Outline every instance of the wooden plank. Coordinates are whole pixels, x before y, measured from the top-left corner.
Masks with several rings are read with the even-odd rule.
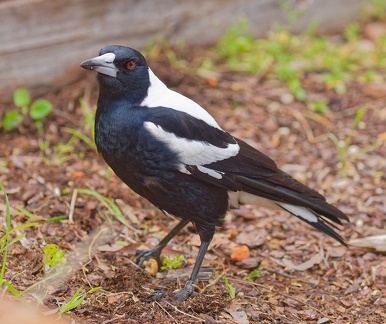
[[[214,43],[229,25],[244,16],[249,22],[250,30],[257,37],[264,35],[275,24],[287,21],[288,13],[284,12],[279,0],[199,0],[191,1],[169,0],[116,0],[112,1],[80,0],[8,0],[0,3],[0,96],[10,97],[15,86],[36,87],[49,85],[72,69],[77,69],[81,61],[97,54],[100,48],[110,44],[121,44],[137,48],[141,48],[163,37],[174,43],[182,39],[189,45]],[[300,31],[307,27],[312,20],[317,19],[322,30],[327,31],[338,28],[358,17],[365,0],[333,0],[313,1],[297,1],[307,5],[306,11],[293,26],[293,30]],[[287,0],[288,4],[296,1]]]

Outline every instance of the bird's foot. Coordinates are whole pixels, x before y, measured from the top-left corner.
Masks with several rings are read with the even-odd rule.
[[[146,297],[147,299],[151,299],[159,301],[160,300],[165,300],[169,302],[174,305],[184,301],[192,295],[195,296],[199,294],[195,292],[194,291],[194,287],[191,283],[187,283],[184,287],[173,292],[168,293],[160,289],[155,290],[154,292]]]
[[[189,297],[192,295],[197,295],[199,294],[194,291],[194,287],[192,283],[188,282],[184,287],[173,292],[173,293],[175,297],[175,303],[179,303],[184,301]]]
[[[136,263],[142,268],[145,266],[145,262],[149,260],[150,259],[154,259],[158,262],[158,267],[160,268],[162,264],[160,258],[161,250],[159,246],[158,246],[153,247],[153,248],[145,250],[137,250],[135,255],[136,259]]]

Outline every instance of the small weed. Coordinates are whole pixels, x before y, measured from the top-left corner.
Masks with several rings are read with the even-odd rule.
[[[236,290],[229,282],[227,277],[224,277],[224,283],[227,290],[231,299],[231,300],[235,299],[236,294]]]
[[[325,101],[320,100],[318,101],[314,101],[309,103],[309,107],[313,112],[320,113],[325,113],[330,110],[329,109],[328,103]]]
[[[262,270],[260,267],[250,272],[248,276],[245,278],[248,280],[254,280],[261,276],[262,272]]]
[[[352,23],[348,25],[344,28],[343,34],[346,40],[350,42],[357,41],[359,36],[360,28],[361,27],[357,24],[359,23]]]
[[[65,143],[60,142],[55,145],[52,148],[48,140],[39,140],[38,144],[40,150],[42,154],[42,159],[44,164],[51,165],[61,165],[66,162],[73,159],[81,158],[84,156],[84,152],[76,153],[74,148],[78,145],[79,141],[77,136],[74,135]]]
[[[62,314],[70,311],[78,307],[84,300],[88,294],[91,294],[101,289],[103,287],[95,287],[87,291],[86,293],[80,294],[82,287],[80,287],[74,294],[70,300],[59,308],[60,314]]]
[[[333,133],[329,133],[328,136],[334,143],[338,153],[338,158],[341,165],[342,173],[343,177],[347,178],[348,174],[348,163],[354,161],[357,157],[375,149],[381,145],[381,143],[376,143],[367,147],[363,149],[358,150],[353,156],[349,156],[348,151],[353,139],[354,133],[359,123],[362,119],[365,112],[365,107],[358,110],[352,125],[347,136],[344,140],[339,140]]]
[[[25,88],[20,88],[16,89],[13,95],[13,102],[16,107],[17,108],[10,111],[5,114],[2,120],[2,126],[5,130],[10,131],[16,128],[19,124],[23,122],[24,118],[29,115],[35,123],[35,124],[40,134],[44,132],[43,119],[51,113],[52,109],[52,104],[47,100],[43,99],[39,99],[31,103],[31,98],[29,93]]]
[[[66,260],[64,256],[64,252],[55,244],[47,244],[44,249],[43,251],[44,255],[43,260],[44,268],[45,272],[48,272],[54,270],[52,269],[58,270],[62,269],[66,262]]]
[[[180,268],[185,260],[184,256],[178,254],[172,257],[164,257],[162,261],[162,265],[161,270],[165,270],[176,269]]]
[[[96,146],[94,141],[95,125],[95,107],[90,106],[84,98],[80,98],[80,106],[82,110],[84,117],[85,123],[84,121],[84,126],[83,130],[79,130],[65,127],[63,131],[70,134],[86,143],[92,150],[96,151]]]

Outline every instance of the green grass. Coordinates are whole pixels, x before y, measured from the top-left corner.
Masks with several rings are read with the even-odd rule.
[[[87,295],[91,294],[101,289],[103,287],[95,287],[82,294],[80,293],[82,289],[82,287],[80,287],[74,294],[70,300],[66,303],[60,306],[59,310],[60,314],[61,314],[72,311],[73,310],[82,304]]]
[[[314,31],[297,35],[291,33],[284,29],[270,32],[266,38],[256,40],[248,31],[248,23],[244,19],[236,25],[230,26],[226,33],[221,37],[213,52],[216,59],[224,63],[227,69],[240,73],[259,75],[269,75],[287,84],[288,88],[297,100],[304,102],[310,102],[307,93],[303,87],[302,80],[307,73],[316,73],[321,75],[324,85],[328,89],[332,89],[339,94],[345,93],[347,82],[354,80],[364,82],[380,77],[376,71],[382,68],[386,68],[386,36],[378,39],[371,50],[361,50],[359,43],[359,36],[360,26],[356,23],[348,25],[343,32],[344,38],[342,42],[333,42],[328,36],[317,36]],[[311,109],[320,112],[326,111],[328,107],[319,103],[310,104]]]
[[[260,277],[262,273],[262,269],[259,267],[250,272],[246,278],[248,280],[254,280]]]
[[[229,294],[231,300],[235,299],[236,294],[236,290],[229,282],[228,278],[226,277],[224,277],[224,283],[227,290]]]
[[[78,138],[87,144],[92,150],[96,151],[96,146],[94,141],[95,127],[95,116],[96,106],[90,106],[84,98],[80,98],[80,106],[83,113],[84,119],[84,126],[82,130],[80,130],[69,128],[63,128],[63,131],[73,135],[73,136]]]
[[[24,224],[14,227],[12,226],[11,217],[11,209],[9,200],[5,189],[2,183],[0,181],[0,190],[4,193],[5,201],[5,229],[0,232],[0,254],[2,257],[1,267],[0,274],[0,289],[2,289],[4,294],[7,289],[18,298],[21,299],[21,295],[9,280],[5,279],[6,268],[7,264],[7,260],[10,247],[18,242],[23,239],[27,234],[23,233],[13,238],[12,237],[13,235],[23,229],[30,227],[36,226],[39,224],[33,222]]]
[[[109,198],[104,196],[93,190],[81,188],[77,189],[78,193],[88,195],[93,197],[100,201],[107,209],[110,215],[113,216],[119,221],[126,226],[130,227],[131,225],[128,223],[119,207],[117,206],[113,200]]]

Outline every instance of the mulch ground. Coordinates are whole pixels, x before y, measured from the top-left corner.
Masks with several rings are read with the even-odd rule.
[[[163,214],[128,188],[111,172],[98,154],[80,139],[73,139],[71,151],[64,150],[71,138],[66,128],[84,131],[84,115],[79,103],[81,97],[93,107],[97,97],[97,86],[94,74],[80,71],[77,79],[67,86],[53,89],[43,97],[53,102],[54,111],[45,121],[45,134],[38,134],[33,124],[25,123],[12,132],[0,131],[0,180],[7,190],[11,205],[13,226],[35,221],[40,225],[16,232],[27,236],[19,243],[11,246],[4,275],[20,292],[46,277],[42,261],[44,244],[53,243],[65,251],[67,266],[61,277],[45,281],[27,292],[23,297],[36,305],[42,302],[46,315],[56,318],[58,305],[67,302],[81,286],[84,292],[101,285],[101,290],[88,295],[82,304],[62,318],[91,323],[211,323],[386,323],[386,257],[379,253],[356,247],[345,248],[290,215],[247,205],[228,214],[223,228],[219,228],[204,262],[204,269],[197,287],[201,293],[178,305],[146,298],[157,287],[171,292],[185,283],[198,250],[199,242],[193,226],[188,226],[165,249],[165,255],[183,254],[187,260],[180,269],[159,272],[154,278],[133,263],[136,248],[152,247],[178,222]],[[316,74],[309,74],[301,81],[307,92],[328,100],[330,109],[326,114],[313,113],[305,104],[288,99],[288,90],[285,85],[268,77],[261,78],[227,72],[221,73],[215,80],[195,75],[188,70],[171,66],[162,53],[158,58],[150,62],[151,67],[165,83],[198,102],[210,112],[224,129],[241,138],[273,158],[279,166],[299,180],[317,190],[349,216],[351,223],[343,226],[341,234],[347,240],[384,232],[386,205],[385,192],[386,168],[385,155],[386,94],[368,91],[362,84],[350,82],[346,93],[339,95],[321,85]],[[368,108],[353,135],[352,145],[348,153],[348,178],[343,177],[335,144],[326,136],[330,132],[344,140],[349,134],[357,110],[364,105]],[[73,195],[74,189],[87,188],[113,200],[124,213],[128,227],[115,219],[101,201],[92,196],[80,193]],[[250,257],[238,262],[232,261],[231,255],[234,248],[246,244],[250,250]],[[194,64],[194,56],[205,55],[205,49],[190,51],[186,49],[177,51],[178,57]],[[48,218],[73,213],[73,221],[46,222]],[[236,290],[235,299],[231,299],[224,283],[224,276]],[[355,157],[356,151],[379,142],[379,147]],[[35,215],[30,219],[15,209],[19,205]],[[4,196],[0,194],[0,218],[4,222]],[[11,103],[0,104],[0,116],[9,109]],[[258,267],[258,277],[250,281],[247,276]],[[115,242],[127,242],[126,247]],[[49,147],[42,148],[44,141]]]

